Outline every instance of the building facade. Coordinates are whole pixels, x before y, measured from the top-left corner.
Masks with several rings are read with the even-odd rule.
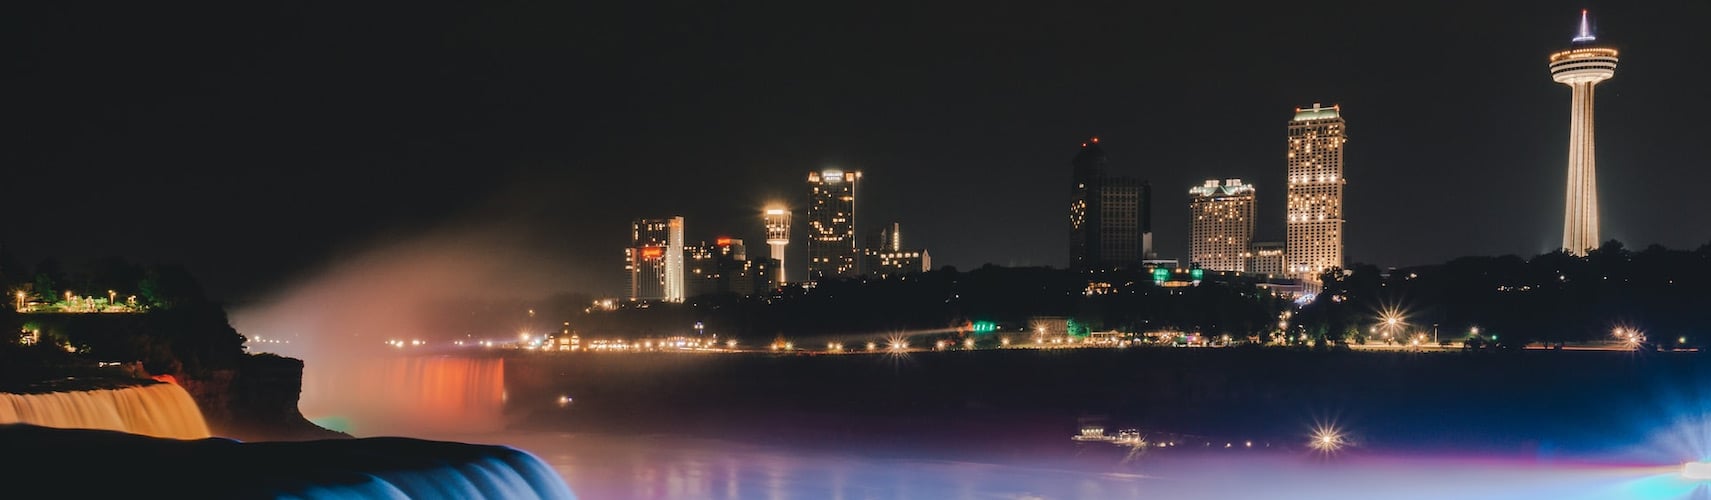
[[[1340,106],[1323,107],[1316,102],[1311,108],[1297,108],[1288,126],[1287,174],[1286,273],[1310,283],[1316,283],[1321,272],[1330,269],[1343,267],[1344,196],[1344,146],[1347,141],[1345,120],[1340,116]]]
[[[630,301],[657,301],[682,302],[686,296],[684,267],[685,249],[683,237],[684,218],[680,216],[666,219],[636,219],[632,224],[631,245],[625,249]]]
[[[1247,262],[1254,233],[1256,208],[1254,187],[1237,179],[1207,180],[1202,185],[1189,189],[1191,218],[1191,262],[1206,270],[1247,272]]]
[[[819,172],[811,172],[807,178],[810,187],[808,215],[809,232],[808,253],[808,279],[816,280],[828,277],[846,277],[856,275],[858,271],[855,216],[857,189],[861,176],[861,172],[834,170],[827,170]]]
[[[771,258],[753,261],[747,259],[745,246],[741,239],[720,237],[712,244],[702,243],[685,247],[686,287],[686,296],[690,298],[724,294],[747,296],[770,293],[776,286],[776,261]]]
[[[1285,262],[1285,244],[1281,242],[1254,242],[1249,252],[1245,272],[1258,275],[1264,275],[1268,277],[1287,277]]]
[[[1070,268],[1086,271],[1138,267],[1142,260],[1152,257],[1151,209],[1150,184],[1132,178],[1108,175],[1108,157],[1099,144],[1099,139],[1095,137],[1083,143],[1081,149],[1072,160],[1072,187],[1070,205]]]
[[[930,254],[924,248],[907,248],[902,245],[900,223],[893,222],[869,237],[869,247],[862,250],[862,274],[882,278],[886,278],[928,271],[932,268]]]
[[[1613,77],[1618,61],[1618,52],[1612,48],[1598,46],[1590,26],[1587,11],[1583,10],[1578,33],[1572,40],[1572,48],[1551,54],[1549,67],[1553,80],[1571,87],[1571,115],[1564,226],[1562,249],[1574,255],[1583,255],[1600,245],[1593,116],[1594,106],[1594,88],[1598,83]]]

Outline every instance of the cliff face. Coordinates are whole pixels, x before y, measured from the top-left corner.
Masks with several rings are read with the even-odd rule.
[[[256,354],[241,358],[235,368],[211,370],[206,376],[185,378],[179,381],[196,401],[214,434],[246,441],[292,441],[352,437],[347,434],[325,429],[308,421],[298,409],[304,363],[300,360],[268,354]]]

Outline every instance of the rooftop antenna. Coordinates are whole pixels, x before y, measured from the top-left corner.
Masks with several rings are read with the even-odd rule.
[[[1578,43],[1590,42],[1595,41],[1595,37],[1591,30],[1588,18],[1588,10],[1583,8],[1578,33],[1571,41]]]

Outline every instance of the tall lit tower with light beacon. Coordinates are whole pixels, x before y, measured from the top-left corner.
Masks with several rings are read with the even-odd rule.
[[[1571,87],[1571,115],[1564,227],[1562,248],[1571,254],[1582,255],[1600,245],[1595,160],[1594,125],[1594,88],[1596,84],[1613,77],[1618,60],[1618,52],[1614,49],[1594,45],[1596,41],[1589,23],[1587,11],[1583,10],[1578,32],[1572,40],[1572,48],[1551,54],[1549,67],[1553,80]]]
[[[776,280],[780,285],[787,283],[785,267],[785,249],[789,241],[791,214],[787,209],[781,206],[772,206],[764,209],[764,222],[766,229],[766,241],[770,248],[770,257],[777,261],[777,273]]]

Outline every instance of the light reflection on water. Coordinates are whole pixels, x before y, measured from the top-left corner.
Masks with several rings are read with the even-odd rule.
[[[1327,461],[1288,453],[1154,457],[1138,469],[1124,471],[1042,457],[1037,463],[989,463],[916,459],[906,454],[879,456],[744,445],[714,440],[656,436],[616,436],[539,432],[508,433],[433,437],[439,439],[510,445],[534,453],[558,471],[582,499],[663,498],[708,499],[859,499],[888,498],[971,499],[1272,498],[1327,499],[1506,499],[1711,498],[1705,483],[1679,477],[1679,464],[1632,465],[1574,462],[1552,463],[1465,457],[1347,456]]]

